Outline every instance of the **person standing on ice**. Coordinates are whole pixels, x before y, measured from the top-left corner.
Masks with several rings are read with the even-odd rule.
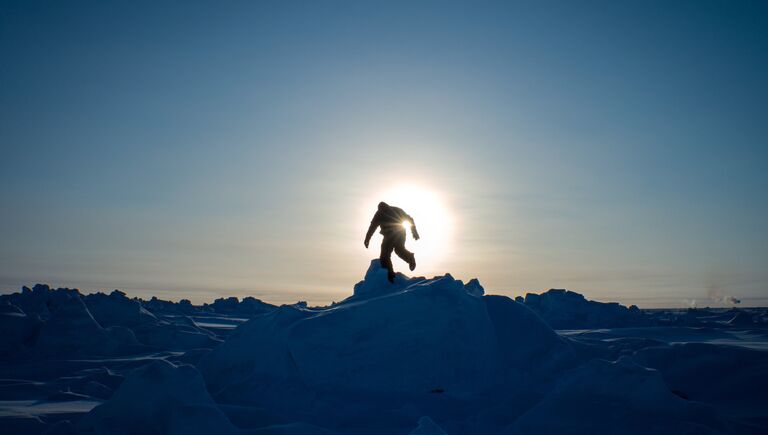
[[[402,259],[408,263],[412,272],[416,266],[415,255],[405,248],[406,232],[406,225],[410,226],[413,238],[419,241],[419,235],[413,218],[400,208],[391,206],[384,202],[380,202],[377,210],[371,222],[365,238],[364,245],[368,248],[370,240],[377,227],[381,227],[380,233],[384,236],[381,246],[380,261],[381,266],[386,268],[388,272],[388,280],[394,284],[395,273],[391,259],[391,255],[393,251]]]

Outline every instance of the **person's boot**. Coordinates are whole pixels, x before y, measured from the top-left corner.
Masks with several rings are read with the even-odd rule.
[[[408,265],[409,263],[409,268],[412,272],[415,269],[416,265],[415,254],[412,254],[409,259]]]
[[[389,270],[388,273],[388,281],[394,285],[395,273],[393,270]]]

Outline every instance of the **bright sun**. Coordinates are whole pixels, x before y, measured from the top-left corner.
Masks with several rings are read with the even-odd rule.
[[[436,192],[416,185],[404,184],[384,191],[375,196],[366,207],[366,215],[369,222],[376,209],[378,202],[383,201],[393,206],[400,207],[413,218],[420,236],[418,241],[414,241],[409,230],[406,248],[416,254],[417,264],[416,274],[439,273],[438,267],[441,260],[448,254],[453,236],[452,216],[445,204],[445,200]],[[380,241],[380,236],[372,243],[371,248],[375,250],[377,255]],[[404,226],[409,229],[410,225],[404,222]],[[393,254],[393,261],[401,261],[396,259]]]

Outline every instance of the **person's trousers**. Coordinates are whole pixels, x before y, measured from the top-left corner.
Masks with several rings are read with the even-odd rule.
[[[380,264],[388,270],[390,276],[394,276],[394,271],[391,259],[391,255],[394,250],[396,255],[405,261],[411,263],[414,254],[409,251],[405,248],[406,235],[405,232],[399,232],[394,234],[386,235],[384,237],[381,245]]]

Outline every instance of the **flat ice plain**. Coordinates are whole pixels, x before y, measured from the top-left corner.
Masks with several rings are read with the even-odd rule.
[[[211,304],[132,299],[121,293],[81,295],[76,289],[51,289],[43,285],[0,297],[0,433],[15,434],[445,434],[530,434],[553,433],[592,434],[768,434],[768,310],[755,308],[735,309],[646,310],[590,301],[576,293],[557,289],[516,299],[486,294],[477,279],[464,283],[448,275],[430,278],[399,276],[391,286],[375,259],[350,298],[327,307],[309,307],[302,303],[277,307],[255,299],[220,299]]]

